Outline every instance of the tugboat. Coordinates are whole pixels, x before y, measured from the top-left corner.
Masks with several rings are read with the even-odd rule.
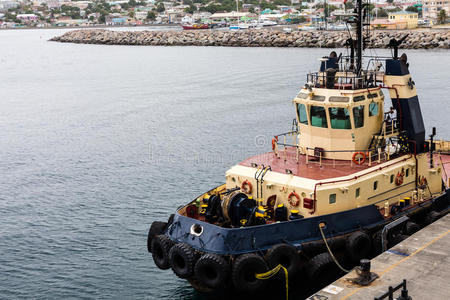
[[[334,51],[327,57],[321,58],[318,72],[307,74],[307,81],[293,100],[297,114],[290,131],[276,136],[272,140],[272,151],[251,157],[230,168],[225,175],[225,183],[206,192],[180,208],[165,222],[153,221],[148,234],[148,248],[157,267],[164,270],[171,268],[178,277],[186,279],[198,290],[206,292],[236,291],[253,294],[271,285],[271,280],[264,280],[260,275],[283,266],[290,283],[304,287],[333,280],[340,268],[356,266],[361,259],[372,257],[445,214],[449,211],[450,195],[450,142],[435,141],[435,127],[427,140],[415,84],[410,73],[406,54],[398,55],[398,49],[404,39],[390,41],[389,45],[393,50],[393,57],[363,57],[367,35],[364,27],[369,23],[366,4],[359,0],[348,21],[355,29],[355,38],[350,37],[346,44],[349,55],[337,55]],[[385,104],[385,92],[389,94],[392,103]],[[291,279],[302,278],[301,283]]]

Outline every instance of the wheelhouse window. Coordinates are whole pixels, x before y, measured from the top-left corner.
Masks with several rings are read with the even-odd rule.
[[[374,102],[371,102],[369,105],[369,116],[377,116],[378,114],[379,108],[378,110],[379,106],[378,103]]]
[[[361,96],[355,96],[353,99],[354,103],[355,102],[363,101],[367,98],[363,95],[359,95]]]
[[[355,128],[359,128],[364,126],[364,106],[362,105],[353,108],[353,114],[355,126]]]
[[[308,124],[307,114],[306,112],[306,108],[304,104],[298,103],[300,104],[297,104],[298,113],[299,121],[302,124]]]
[[[335,107],[331,107],[330,109],[329,107],[329,112],[330,118],[331,128],[336,129],[351,129],[350,114],[347,108]]]
[[[310,122],[312,126],[326,128],[328,127],[327,123],[326,112],[325,108],[321,106],[311,106],[310,109],[310,118],[311,118]]]

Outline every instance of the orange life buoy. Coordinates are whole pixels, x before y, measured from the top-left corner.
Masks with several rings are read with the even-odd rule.
[[[252,192],[252,185],[250,181],[248,180],[246,180],[242,183],[241,187],[242,191],[247,194],[251,194]]]
[[[272,140],[272,150],[275,150],[277,142],[278,142],[278,137],[274,137]]]
[[[395,183],[398,187],[399,186],[403,184],[404,177],[403,179],[403,174],[402,172],[398,172],[395,179]]]
[[[352,157],[352,161],[356,164],[358,165],[362,165],[365,161],[366,160],[366,156],[364,152],[355,152]],[[362,157],[361,159],[357,159],[357,156],[361,156]]]
[[[422,186],[423,186],[427,184],[427,180],[425,176],[419,176],[419,185]]]
[[[297,207],[299,205],[300,201],[300,197],[297,193],[293,192],[291,192],[288,197],[288,201],[291,206]]]

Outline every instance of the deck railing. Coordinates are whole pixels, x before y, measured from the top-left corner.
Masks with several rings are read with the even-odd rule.
[[[383,145],[375,146],[369,149],[355,150],[326,150],[319,148],[301,147],[299,144],[299,136],[300,132],[294,130],[274,136],[272,142],[273,150],[276,156],[285,160],[294,159],[292,151],[289,151],[289,148],[294,148],[295,161],[299,162],[300,154],[305,154],[305,164],[318,164],[321,166],[331,166],[335,167],[342,166],[366,165],[371,166],[375,163],[380,163],[389,160],[398,153],[400,149],[391,145]],[[348,153],[353,159],[349,160],[332,158],[327,157],[326,153]],[[355,158],[355,153],[358,153]]]

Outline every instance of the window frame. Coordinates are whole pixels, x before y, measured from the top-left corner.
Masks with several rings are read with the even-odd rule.
[[[328,112],[330,124],[329,128],[331,129],[342,130],[350,130],[354,128],[352,128],[351,115],[350,111],[347,107],[343,107],[333,106],[332,107],[328,107]],[[333,122],[331,121],[335,118],[332,118],[332,114],[331,110],[333,109],[337,109],[336,110],[342,109],[346,111],[348,115],[347,118],[349,127],[347,128],[343,128],[333,127]],[[346,121],[345,119],[344,121]]]
[[[297,113],[299,124],[309,125],[309,119],[307,109],[307,105],[303,103],[296,103],[297,105]],[[300,111],[299,107],[302,106],[304,109],[305,116],[306,118],[306,122],[302,122],[301,119]]]
[[[363,128],[365,123],[365,105],[359,105],[357,106],[353,106],[352,109],[352,113],[353,119],[352,117],[354,124],[354,129]],[[356,122],[355,113],[355,109],[359,109],[362,108],[362,125],[358,126],[356,125],[360,123],[358,123]]]
[[[335,193],[333,193],[329,195],[329,204],[335,204],[337,200],[337,194]]]
[[[309,107],[309,121],[311,126],[314,127],[320,128],[324,128],[328,129],[329,128],[328,123],[329,123],[328,120],[327,110],[325,106],[311,105]],[[322,126],[318,126],[313,124],[312,120],[313,116],[312,112],[313,108],[321,108],[323,111],[325,115],[324,117],[326,126],[323,126],[323,118],[321,118],[322,120]]]

